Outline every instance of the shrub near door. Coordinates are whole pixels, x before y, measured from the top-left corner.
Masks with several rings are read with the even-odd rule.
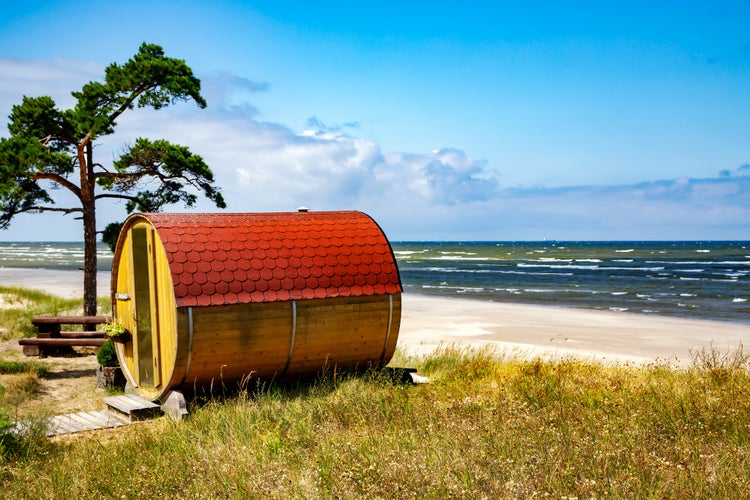
[[[118,361],[114,344],[111,340],[107,340],[99,349],[96,356],[98,364],[97,368],[96,383],[96,388],[105,388],[109,389],[122,388],[125,386],[125,378]]]

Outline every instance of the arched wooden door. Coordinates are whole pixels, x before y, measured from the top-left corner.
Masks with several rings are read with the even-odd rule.
[[[137,382],[140,387],[155,387],[159,385],[160,359],[158,346],[159,342],[158,300],[159,292],[155,278],[156,274],[154,252],[154,230],[147,226],[143,225],[134,227],[132,231],[133,289],[133,308],[135,331],[133,336],[136,364]]]
[[[113,296],[115,315],[131,333],[132,337],[128,343],[118,346],[121,364],[129,381],[137,387],[158,392],[173,368],[176,345],[175,304],[170,269],[163,246],[155,229],[149,223],[137,222],[126,229],[123,240],[119,242],[119,257],[114,275],[116,282]]]

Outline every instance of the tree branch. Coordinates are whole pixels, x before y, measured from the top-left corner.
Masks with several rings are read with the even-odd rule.
[[[60,212],[66,215],[77,212],[79,213],[83,211],[82,208],[65,208],[42,206],[31,206],[19,211],[16,213],[31,212]]]
[[[54,135],[50,134],[40,139],[40,143],[44,146],[47,147],[51,142],[55,141],[59,141],[64,142],[70,144],[76,144],[75,140],[67,136],[58,135]]]
[[[139,177],[143,177],[145,174],[141,173],[115,172],[105,170],[94,174],[94,178],[97,179],[103,178],[110,179],[126,179]]]
[[[109,123],[113,123],[121,114],[125,112],[136,99],[139,95],[148,90],[149,86],[147,85],[141,85],[132,92],[119,108],[112,112],[108,117]]]
[[[81,199],[81,191],[79,187],[73,183],[68,180],[64,177],[57,174],[45,172],[36,172],[32,177],[33,180],[49,180],[54,182],[64,187]]]
[[[112,199],[119,199],[133,201],[137,201],[137,198],[134,196],[130,196],[122,194],[108,193],[105,193],[94,196],[96,200],[107,198]]]

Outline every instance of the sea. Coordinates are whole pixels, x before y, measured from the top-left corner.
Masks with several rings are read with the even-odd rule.
[[[399,267],[405,292],[510,303],[562,306],[633,313],[736,322],[750,324],[750,241],[675,241],[653,242],[615,241],[547,241],[543,242],[395,242],[393,247]]]
[[[750,241],[665,241],[661,242],[609,241],[479,242],[395,241],[392,245],[406,293],[463,298],[499,302],[573,307],[653,315],[725,321],[750,324]],[[83,264],[83,244],[66,242],[0,242],[0,266],[53,269],[81,269]],[[106,245],[100,244],[97,249],[99,271],[111,270],[113,255]]]

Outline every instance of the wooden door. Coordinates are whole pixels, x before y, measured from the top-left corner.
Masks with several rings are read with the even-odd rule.
[[[154,253],[154,232],[152,228],[147,226],[135,226],[132,231],[132,238],[134,309],[136,333],[134,341],[137,354],[135,368],[138,387],[155,387],[159,385],[160,381],[159,321],[158,294]]]

